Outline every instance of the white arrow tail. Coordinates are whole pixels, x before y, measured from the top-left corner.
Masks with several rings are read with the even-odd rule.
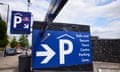
[[[41,44],[41,46],[47,51],[38,51],[36,52],[36,56],[47,56],[41,63],[41,64],[45,64],[49,62],[55,54],[55,52],[46,44]]]

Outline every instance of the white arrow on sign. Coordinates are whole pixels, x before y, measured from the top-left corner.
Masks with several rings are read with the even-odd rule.
[[[36,52],[36,56],[46,56],[46,57],[41,63],[41,64],[45,64],[49,62],[55,54],[55,52],[46,44],[41,44],[41,46],[47,51],[38,51]]]
[[[29,24],[24,24],[24,28],[29,28]]]

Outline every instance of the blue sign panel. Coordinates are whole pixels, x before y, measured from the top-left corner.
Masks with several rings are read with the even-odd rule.
[[[31,13],[29,12],[13,11],[12,10],[11,23],[11,29],[10,30],[11,34],[30,34],[30,30],[31,20]]]
[[[45,32],[45,34],[41,39],[39,32],[41,31],[39,30],[33,30],[33,35],[32,39],[33,37],[32,43],[33,47],[32,62],[32,66],[33,70],[35,68],[52,68],[66,66],[80,65],[85,64],[92,64],[92,51],[90,37],[90,32],[79,32],[69,31],[71,32],[59,31],[49,30]]]

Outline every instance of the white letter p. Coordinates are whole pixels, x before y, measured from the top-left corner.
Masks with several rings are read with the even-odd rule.
[[[73,50],[73,45],[71,41],[69,40],[68,40],[63,39],[59,40],[60,45],[59,43],[60,47],[59,45],[60,51],[60,64],[65,64],[65,55],[71,54]],[[65,51],[64,47],[66,43],[68,45],[68,49],[66,50]]]
[[[14,19],[14,28],[15,28],[18,26],[16,25],[22,22],[22,20],[20,16],[15,16]]]

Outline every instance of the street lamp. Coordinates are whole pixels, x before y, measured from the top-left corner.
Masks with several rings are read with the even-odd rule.
[[[7,5],[8,9],[7,10],[7,23],[8,25],[9,17],[9,4],[1,3],[0,4],[1,5]]]
[[[7,26],[9,22],[9,4],[1,3],[0,4],[1,5],[7,5],[8,9],[7,10]],[[6,50],[6,46],[4,52],[4,58],[5,56]]]

